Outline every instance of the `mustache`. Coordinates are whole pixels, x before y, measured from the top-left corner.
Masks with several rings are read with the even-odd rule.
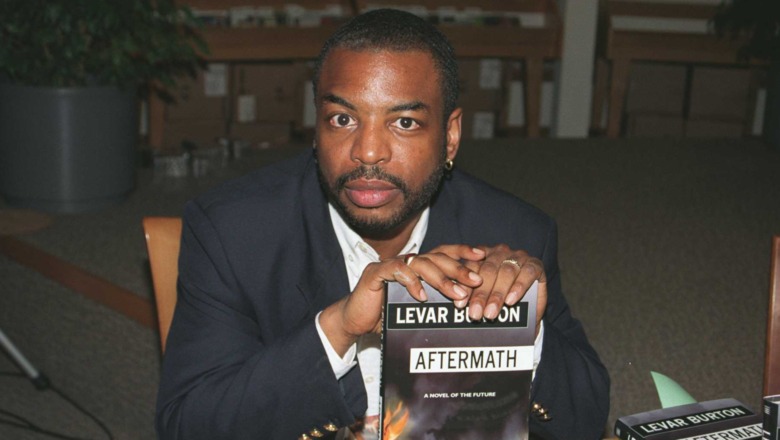
[[[336,180],[335,185],[336,189],[339,190],[343,189],[347,183],[358,179],[381,180],[389,182],[400,189],[405,195],[408,191],[408,188],[405,182],[400,178],[387,172],[382,168],[376,165],[372,166],[361,165],[350,172],[342,175]]]

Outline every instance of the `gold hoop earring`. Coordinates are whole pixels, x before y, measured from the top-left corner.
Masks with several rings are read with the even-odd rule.
[[[454,161],[451,159],[446,159],[444,163],[444,169],[447,171],[451,171],[454,167]]]

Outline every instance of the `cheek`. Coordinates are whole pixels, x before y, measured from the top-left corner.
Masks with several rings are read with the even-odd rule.
[[[405,164],[409,168],[414,168],[420,171],[424,169],[431,169],[444,159],[443,153],[444,149],[442,144],[432,139],[426,139],[417,142],[399,147],[394,154],[394,159]]]
[[[431,175],[439,165],[438,156],[434,156],[427,154],[423,155],[417,154],[412,154],[407,157],[399,168],[401,174],[398,176],[403,178],[410,187],[414,188],[418,188],[427,182]]]
[[[318,143],[317,152],[317,162],[321,173],[330,184],[334,183],[336,179],[347,171],[344,165],[349,162],[339,157],[339,152],[331,148],[324,148]]]

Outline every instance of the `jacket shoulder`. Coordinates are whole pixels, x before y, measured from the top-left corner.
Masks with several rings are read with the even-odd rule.
[[[451,187],[461,212],[466,218],[470,218],[483,224],[502,225],[509,231],[521,226],[525,229],[540,230],[547,230],[555,225],[553,219],[545,212],[514,194],[507,192],[464,172],[457,172],[448,183]]]
[[[243,206],[266,210],[276,205],[289,204],[290,200],[287,196],[301,189],[306,175],[314,165],[314,161],[311,152],[307,151],[292,158],[276,162],[237,178],[232,179],[222,183],[189,202],[197,204],[203,210],[210,213],[224,210],[239,209]]]

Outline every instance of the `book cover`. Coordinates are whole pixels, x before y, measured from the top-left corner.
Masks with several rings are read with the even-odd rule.
[[[473,322],[468,318],[468,309],[457,309],[451,300],[426,284],[428,302],[420,303],[410,296],[405,287],[397,283],[388,283],[383,323],[381,392],[382,402],[380,429],[382,439],[460,440],[473,439],[527,439],[536,319],[536,282],[520,302],[511,307],[504,306],[496,320]]]
[[[721,440],[726,439],[761,440],[761,417],[739,401],[729,398],[683,405],[620,417],[615,423],[615,435],[622,440]]]
[[[772,396],[765,396],[763,400],[763,440],[780,440],[780,395],[774,395]]]

